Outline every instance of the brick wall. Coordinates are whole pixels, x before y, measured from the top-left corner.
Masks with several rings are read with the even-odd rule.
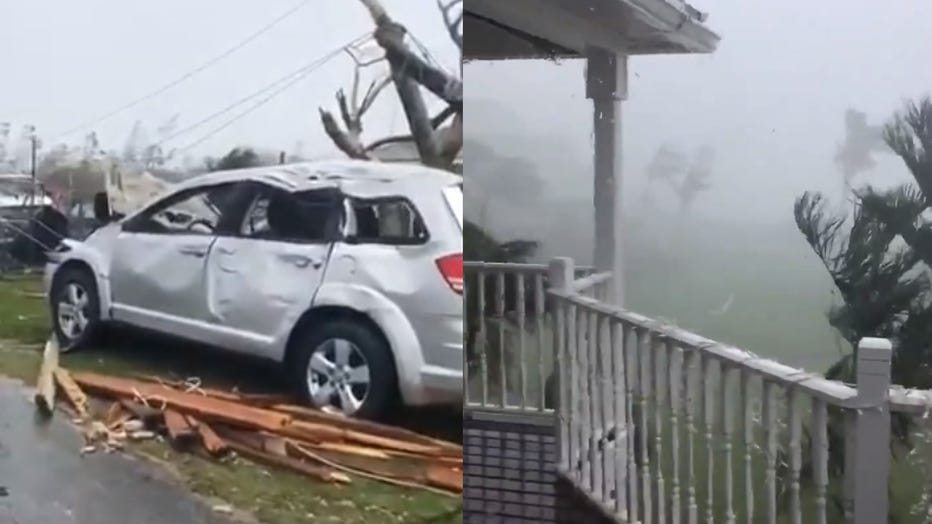
[[[464,524],[610,524],[598,510],[589,507],[585,500],[568,484],[557,480],[555,469],[556,453],[553,427],[549,425],[478,420],[467,414],[464,421]]]

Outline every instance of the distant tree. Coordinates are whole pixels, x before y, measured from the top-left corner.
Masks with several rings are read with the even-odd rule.
[[[657,150],[647,167],[646,174],[646,182],[644,190],[644,197],[649,198],[655,183],[664,183],[675,187],[679,179],[681,179],[687,168],[688,164],[686,156],[680,151],[667,144],[663,144]]]
[[[238,147],[233,149],[224,156],[218,160],[209,158],[204,161],[208,171],[217,171],[258,167],[264,164],[258,154],[253,149],[246,147]]]
[[[845,140],[838,148],[834,160],[841,170],[846,186],[850,185],[855,176],[873,168],[876,163],[873,157],[873,153],[889,151],[884,140],[882,126],[868,125],[867,116],[864,112],[849,108],[845,113]]]
[[[674,189],[679,201],[682,214],[683,213],[687,215],[699,194],[708,190],[710,186],[708,181],[711,176],[712,163],[714,159],[714,151],[711,147],[705,146],[700,148],[692,163],[686,171],[685,175],[675,184]]]

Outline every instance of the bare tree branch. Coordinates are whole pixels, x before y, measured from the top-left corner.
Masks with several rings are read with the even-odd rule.
[[[406,28],[392,19],[378,0],[360,0],[369,13],[376,26],[375,41],[383,51],[391,71],[390,76],[372,82],[360,101],[358,97],[359,71],[364,66],[381,60],[365,62],[351,50],[347,50],[357,66],[349,102],[342,90],[337,93],[337,99],[346,130],[341,129],[331,114],[321,108],[321,120],[328,135],[338,148],[352,158],[372,158],[371,152],[389,143],[414,142],[421,162],[430,166],[449,169],[462,148],[463,138],[463,88],[461,79],[429,63],[405,44]],[[362,126],[361,117],[373,104],[379,94],[390,81],[394,84],[405,113],[410,135],[393,136],[380,139],[364,147],[361,140]],[[438,0],[445,24],[455,44],[462,50],[462,33],[458,29],[462,21],[462,11],[455,17],[455,7],[462,4],[462,0]],[[448,106],[432,119],[428,113],[421,86],[446,102]],[[442,127],[451,117],[455,117],[449,125]]]
[[[463,17],[462,4],[462,0],[452,0],[446,4],[442,0],[438,0],[438,6],[442,14],[444,23],[452,40],[458,47],[461,53],[463,49],[463,36],[461,32],[458,28],[462,21]],[[461,10],[457,16],[451,18],[451,13],[456,6],[460,6]]]
[[[378,0],[360,0],[368,9],[377,27],[374,34],[376,42],[385,50],[386,56],[392,66],[393,70],[398,69],[400,74],[411,78],[438,97],[461,110],[462,106],[463,87],[460,79],[429,64],[410,50],[404,43],[404,38],[407,32],[406,28],[391,19]]]
[[[388,144],[394,143],[411,142],[414,140],[412,135],[408,134],[402,135],[395,135],[379,139],[366,146],[365,151],[370,152]],[[431,119],[431,125],[435,130],[439,127],[452,116],[456,114],[455,110],[450,106],[448,106]]]
[[[361,115],[367,111],[375,101],[379,94],[392,80],[391,76],[386,76],[379,80],[372,82],[366,92],[360,105],[359,114]]]
[[[358,159],[371,159],[359,141],[358,137],[342,130],[331,113],[320,107],[320,118],[326,133],[333,143],[345,154],[351,158]]]

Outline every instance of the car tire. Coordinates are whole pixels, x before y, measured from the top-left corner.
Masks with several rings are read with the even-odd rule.
[[[392,352],[383,337],[365,324],[354,320],[338,319],[310,325],[294,340],[293,379],[303,401],[310,406],[327,411],[337,411],[354,417],[375,420],[384,418],[397,400],[397,376]],[[349,411],[343,407],[348,394],[352,394]],[[361,388],[363,378],[368,378],[365,388]],[[360,366],[366,366],[367,373],[360,372]],[[351,355],[346,359],[337,356],[338,351],[341,355]]]
[[[87,345],[97,333],[101,318],[97,284],[92,272],[82,268],[64,268],[54,275],[49,297],[51,314],[54,333],[59,342],[61,352],[66,352]]]

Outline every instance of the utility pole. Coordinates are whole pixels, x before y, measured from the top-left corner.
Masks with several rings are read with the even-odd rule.
[[[280,165],[284,165],[286,162],[286,152],[284,151],[280,151],[279,158],[279,163]]]
[[[31,191],[32,199],[31,204],[35,204],[36,200],[37,178],[37,153],[38,143],[35,131],[34,130],[30,137],[31,149],[31,172],[32,184]]]

